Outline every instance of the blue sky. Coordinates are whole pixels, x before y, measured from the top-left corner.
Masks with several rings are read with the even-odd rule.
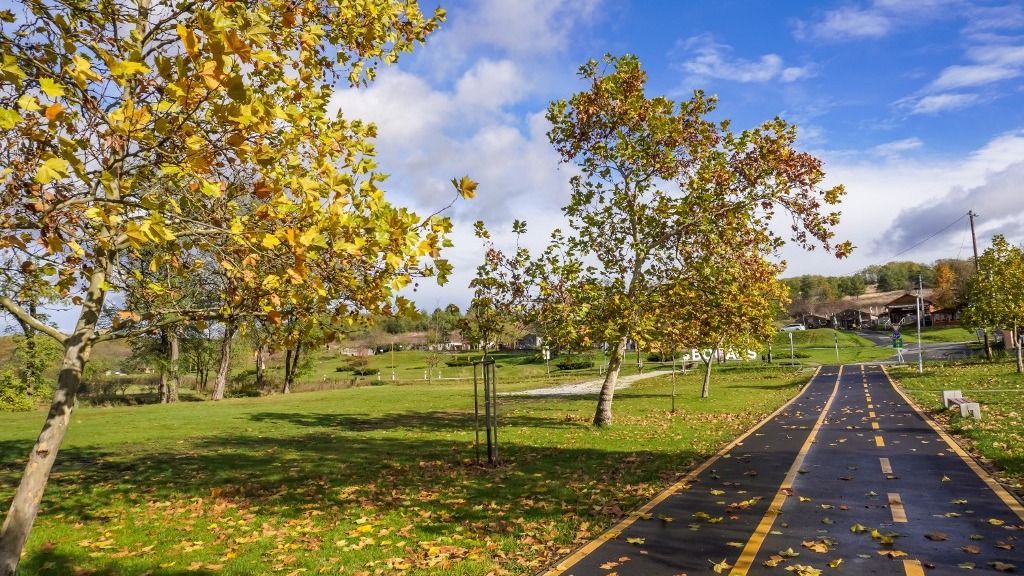
[[[458,270],[452,284],[441,289],[424,284],[413,297],[424,307],[469,301],[465,287],[482,255],[469,226],[480,217],[500,234],[516,216],[531,223],[530,246],[542,247],[550,229],[561,224],[559,209],[567,197],[571,167],[559,166],[547,140],[543,114],[548,102],[584,88],[574,74],[580,64],[605,53],[637,53],[650,75],[649,93],[685,98],[697,87],[720,98],[718,113],[741,130],[778,115],[800,126],[800,145],[823,159],[829,182],[848,186],[839,234],[858,248],[848,261],[786,247],[780,256],[789,264],[787,274],[846,274],[885,260],[949,224],[972,207],[978,214],[980,244],[999,231],[1019,242],[1024,236],[1024,172],[1024,2],[949,0],[853,0],[815,3],[754,1],[677,2],[590,0],[481,0],[445,2],[449,20],[418,53],[381,73],[379,80],[368,88],[340,91],[334,100],[345,115],[372,119],[380,124],[380,158],[396,199],[425,211],[447,203],[449,178],[467,173],[481,182],[478,198],[454,208],[457,248],[449,254]],[[903,257],[929,262],[942,257],[969,256],[970,244],[965,219]]]

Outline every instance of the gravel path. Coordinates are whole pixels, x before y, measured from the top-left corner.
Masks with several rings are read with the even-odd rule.
[[[509,396],[568,396],[598,394],[605,379],[601,378],[594,380],[577,383],[513,392],[498,394]],[[671,370],[660,370],[641,374],[626,376],[620,376],[616,384],[615,390],[627,389],[636,381],[671,374]]]

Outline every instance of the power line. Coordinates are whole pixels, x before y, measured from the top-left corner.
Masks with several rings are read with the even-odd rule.
[[[968,216],[964,214],[937,231],[915,244],[884,260],[875,264],[876,265],[881,265],[893,261],[899,257],[919,247],[928,241],[951,228],[962,220]]]

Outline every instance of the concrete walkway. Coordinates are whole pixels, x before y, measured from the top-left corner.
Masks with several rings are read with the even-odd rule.
[[[565,384],[556,386],[498,394],[505,396],[569,396],[598,394],[604,382],[604,378],[577,383]],[[620,390],[628,388],[635,382],[646,379],[671,374],[671,370],[659,370],[646,373],[619,377],[615,389]]]

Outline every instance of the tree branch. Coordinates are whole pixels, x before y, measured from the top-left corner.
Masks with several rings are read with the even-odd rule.
[[[0,305],[20,321],[39,332],[43,333],[53,338],[63,345],[69,336],[61,332],[57,329],[42,322],[31,315],[9,298],[5,296],[0,296]]]

